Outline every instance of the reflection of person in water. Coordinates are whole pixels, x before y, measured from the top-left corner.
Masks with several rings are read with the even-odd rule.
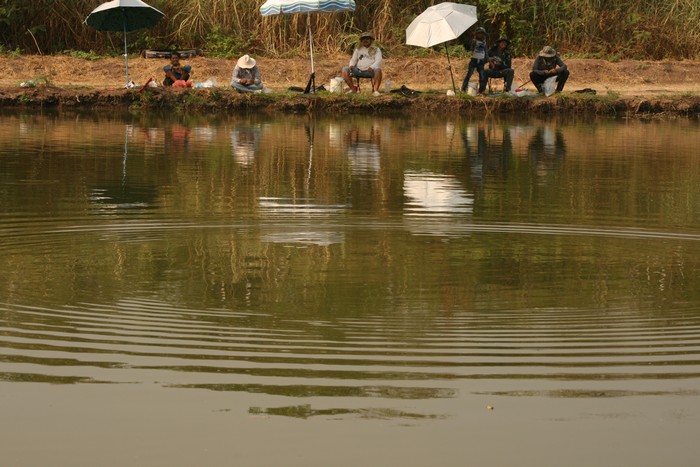
[[[381,138],[379,125],[373,124],[368,133],[362,131],[356,125],[345,134],[345,142],[347,150],[347,155],[354,173],[375,173],[379,171],[380,167],[380,150]]]
[[[563,160],[566,154],[566,144],[560,128],[554,130],[548,126],[543,126],[538,128],[528,145],[528,154],[532,161],[533,166],[538,172],[543,171],[549,171],[557,167],[559,163]]]
[[[246,125],[235,127],[231,132],[230,136],[233,155],[236,162],[241,165],[246,166],[251,165],[255,160],[257,154],[260,138],[261,128],[256,125]]]
[[[478,183],[483,183],[485,176],[493,174],[504,177],[508,169],[513,152],[513,148],[511,136],[510,127],[504,125],[502,128],[502,136],[500,140],[494,134],[497,130],[490,127],[487,135],[487,129],[483,126],[476,127],[476,135],[474,135],[475,127],[467,128],[463,127],[461,131],[461,135],[465,149],[465,153],[471,172],[471,178]],[[476,140],[476,151],[474,151],[474,140]]]
[[[173,126],[166,130],[165,141],[166,153],[170,153],[187,152],[189,147],[190,129],[184,125],[174,124]]]

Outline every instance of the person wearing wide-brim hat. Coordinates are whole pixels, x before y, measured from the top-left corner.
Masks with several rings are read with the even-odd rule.
[[[251,92],[262,91],[263,86],[260,72],[255,59],[254,59],[248,55],[244,55],[238,59],[237,63],[233,71],[231,86],[240,92]]]
[[[489,63],[489,68],[485,70],[486,81],[490,78],[505,78],[505,92],[510,92],[514,76],[514,71],[512,67],[512,55],[509,48],[510,40],[505,37],[500,37],[493,46],[487,53],[487,59]]]
[[[381,67],[383,58],[381,50],[373,44],[375,38],[372,33],[366,32],[360,35],[360,44],[354,51],[348,66],[344,67],[341,73],[345,82],[349,87],[351,92],[357,92],[352,80],[354,78],[368,78],[372,79],[374,94],[379,96],[379,91],[382,78],[382,72]]]
[[[540,93],[544,93],[543,86],[544,82],[549,78],[555,76],[557,84],[556,88],[556,92],[561,92],[570,74],[567,66],[558,55],[555,49],[550,46],[545,46],[538,54],[533,64],[533,68],[530,77],[531,81]]]

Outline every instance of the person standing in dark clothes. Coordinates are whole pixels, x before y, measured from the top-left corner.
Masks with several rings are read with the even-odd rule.
[[[472,56],[468,65],[468,71],[463,81],[461,88],[461,92],[466,92],[472,75],[475,69],[477,70],[479,78],[478,91],[481,95],[484,93],[486,86],[486,81],[484,73],[484,67],[486,60],[486,30],[482,27],[478,27],[475,32],[474,39],[470,42],[468,50],[472,51]],[[467,48],[466,43],[464,48]]]

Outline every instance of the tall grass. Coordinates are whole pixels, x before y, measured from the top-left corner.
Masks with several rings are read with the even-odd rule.
[[[551,44],[566,54],[616,59],[676,59],[700,57],[700,0],[479,0],[471,3],[477,5],[481,24],[487,28],[491,40],[500,34],[513,38],[513,45],[518,55],[532,55],[545,44]],[[220,55],[235,55],[243,52],[282,57],[308,53],[307,16],[299,15],[263,18],[258,11],[264,0],[150,0],[150,4],[164,12],[166,16],[155,28],[131,33],[128,37],[132,53],[143,48],[198,48]],[[0,0],[0,49],[34,53],[53,53],[69,50],[95,51],[102,54],[121,53],[122,34],[97,32],[82,22],[101,0],[34,0],[30,1]],[[308,17],[314,32],[314,47],[320,53],[346,53],[362,30],[372,30],[384,48],[395,56],[410,53],[412,48],[403,45],[405,29],[413,18],[436,1],[424,0],[358,0],[355,13],[313,14]]]

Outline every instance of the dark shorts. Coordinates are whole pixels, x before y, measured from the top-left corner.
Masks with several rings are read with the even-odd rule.
[[[350,76],[354,77],[367,78],[373,78],[375,75],[376,69],[374,69],[370,72],[371,71],[363,71],[357,68],[354,68],[351,72],[349,67],[344,67],[343,70],[347,72]]]

